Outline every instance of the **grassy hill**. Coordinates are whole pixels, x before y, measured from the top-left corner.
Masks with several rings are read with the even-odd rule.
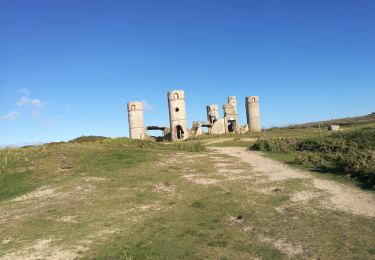
[[[313,122],[294,125],[289,126],[286,128],[304,128],[319,127],[319,125],[322,127],[326,127],[330,125],[337,125],[344,126],[362,124],[374,124],[375,122],[375,112],[368,115],[355,117],[351,117],[339,119],[335,119],[323,121]]]
[[[362,150],[374,148],[373,138],[374,128],[366,122],[347,126],[340,134],[314,128],[274,129],[265,132],[240,135],[225,135],[212,138],[199,138],[180,143],[160,143],[132,140],[126,138],[80,137],[68,142],[59,142],[19,148],[0,149],[0,258],[21,259],[28,257],[34,259],[53,257],[57,259],[87,258],[92,259],[279,259],[293,258],[350,259],[367,259],[375,257],[375,223],[371,217],[353,214],[324,206],[321,201],[329,201],[328,194],[319,192],[310,182],[302,179],[292,179],[272,181],[262,176],[249,165],[237,159],[214,152],[211,147],[239,146],[248,147],[254,144],[258,137],[262,140],[287,139],[327,139],[350,140],[350,145]],[[285,161],[296,158],[297,151],[282,151],[269,151],[269,156]],[[313,194],[308,203],[292,201],[300,194]],[[347,183],[349,188],[353,189],[353,183]],[[335,176],[333,171],[326,176]],[[317,178],[328,179],[318,174]],[[330,180],[341,180],[329,177]]]

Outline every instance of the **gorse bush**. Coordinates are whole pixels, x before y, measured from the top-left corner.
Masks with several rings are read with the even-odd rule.
[[[341,132],[335,133],[331,138],[344,140],[347,142],[351,142],[349,143],[355,144],[360,148],[366,149],[371,149],[375,150],[375,128],[364,128],[362,129],[349,132]]]
[[[251,149],[254,150],[264,151],[273,152],[288,152],[296,150],[297,145],[298,141],[297,139],[287,138],[278,138],[276,139],[273,138],[269,139],[258,139],[256,143],[251,146]]]
[[[296,153],[295,162],[307,165],[332,170],[346,174],[365,182],[371,186],[375,186],[375,150],[371,149],[375,140],[375,129],[365,129],[364,131],[360,130],[347,133],[341,133],[335,134],[329,137],[321,138],[297,139],[299,138],[280,138],[258,139],[256,143],[249,148],[253,150],[271,152]]]

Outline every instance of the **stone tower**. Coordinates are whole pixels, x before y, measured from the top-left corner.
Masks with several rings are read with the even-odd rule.
[[[250,97],[246,97],[245,105],[246,105],[247,118],[247,122],[249,130],[250,131],[256,132],[260,132],[261,131],[260,122],[259,100],[259,96],[248,96]]]
[[[144,121],[143,116],[144,106],[142,102],[134,101],[136,102],[128,102],[127,107],[128,105],[128,114],[129,130],[130,138],[135,139],[145,139],[146,130],[144,126]]]
[[[186,116],[185,99],[184,90],[174,90],[168,92],[168,99],[169,113],[171,132],[171,141],[177,141],[184,140],[188,138],[188,133],[186,125]]]
[[[229,96],[228,99],[228,104],[229,104],[236,108],[237,107],[237,103],[236,96]]]
[[[213,105],[208,105],[206,106],[207,114],[207,121],[211,123],[212,124],[219,119],[219,115],[218,106],[217,104],[211,104]]]
[[[225,128],[226,132],[238,132],[239,130],[239,126],[237,108],[237,104],[236,97],[234,96],[229,96],[228,99],[228,103],[223,105],[224,115],[224,120]]]

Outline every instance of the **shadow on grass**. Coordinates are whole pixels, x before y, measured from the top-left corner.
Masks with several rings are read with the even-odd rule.
[[[375,183],[371,181],[366,177],[353,174],[349,174],[335,168],[325,167],[321,167],[314,165],[305,165],[301,163],[296,161],[296,153],[284,153],[268,152],[264,154],[270,158],[284,163],[292,167],[309,171],[320,175],[326,179],[337,181],[354,185],[364,190],[375,191]]]
[[[353,183],[358,187],[364,190],[373,191],[375,191],[375,183],[371,182],[368,178],[365,178],[361,176],[354,176],[334,168],[324,167],[312,166],[308,167],[300,163],[294,161],[284,162],[292,167],[296,167],[306,169],[310,171],[311,172],[322,175],[328,179],[335,180],[348,183],[348,182]]]

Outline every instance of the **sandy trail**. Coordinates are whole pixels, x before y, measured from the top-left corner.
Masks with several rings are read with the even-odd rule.
[[[230,141],[234,141],[234,138],[217,138],[213,139],[209,139],[201,141],[203,142],[207,145],[216,144]],[[245,137],[246,138],[241,138],[240,141],[253,142],[254,142],[258,139],[257,138]]]
[[[313,187],[320,189],[322,194],[328,194],[328,201],[322,201],[322,206],[329,208],[335,207],[335,209],[344,211],[349,213],[367,217],[375,217],[375,194],[361,190],[355,187],[351,187],[334,181],[324,180],[320,179],[307,171],[295,169],[276,161],[264,157],[258,152],[250,151],[245,148],[239,147],[216,147],[212,149],[217,153],[235,157],[252,166],[254,172],[267,177],[271,186],[273,181],[280,181],[292,178],[296,178],[309,180],[306,184],[310,183],[312,179]]]

